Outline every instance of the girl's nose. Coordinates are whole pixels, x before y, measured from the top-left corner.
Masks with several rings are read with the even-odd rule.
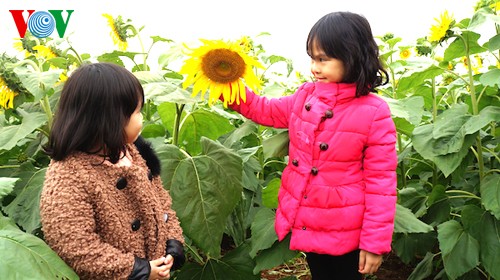
[[[314,73],[318,73],[320,72],[319,68],[318,68],[316,63],[313,61],[311,61],[311,72]]]

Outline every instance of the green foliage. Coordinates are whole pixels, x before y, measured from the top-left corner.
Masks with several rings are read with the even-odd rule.
[[[467,114],[468,105],[462,104],[458,104],[451,107],[440,115],[439,115],[434,123],[420,126],[413,131],[412,142],[415,149],[420,155],[426,159],[433,161],[446,177],[450,175],[460,164],[469,151],[470,146],[474,143],[476,135],[470,134],[465,129],[467,122],[471,116]]]
[[[252,232],[252,242],[251,247],[252,249],[250,253],[251,257],[255,257],[259,251],[270,248],[278,239],[273,227],[275,216],[275,212],[268,208],[262,208],[256,215],[253,223],[251,228]]]
[[[11,193],[14,188],[14,185],[17,180],[19,180],[19,178],[10,178],[0,177],[0,198],[2,198]]]
[[[396,210],[397,214],[395,220],[394,232],[399,233],[423,233],[428,232],[434,229],[420,220],[408,209],[398,204]]]
[[[0,262],[0,268],[2,279],[80,279],[66,263],[39,238],[24,232],[17,227],[9,218],[4,217],[0,217],[0,252],[2,252],[2,262]]]
[[[161,175],[170,190],[173,202],[173,207],[176,211],[186,235],[199,247],[210,256],[220,257],[220,247],[225,221],[233,210],[241,196],[242,188],[241,182],[242,170],[242,162],[239,156],[221,145],[211,141],[206,138],[201,138],[202,151],[200,155],[192,157],[179,150],[177,146],[167,145],[157,150],[161,159],[164,170]]]
[[[191,89],[182,87],[183,77],[171,66],[183,58],[182,44],[156,36],[150,38],[150,48],[136,51],[114,51],[97,55],[79,54],[67,41],[35,40],[28,36],[22,42],[29,56],[23,60],[2,55],[0,76],[17,95],[12,109],[0,109],[0,277],[7,279],[79,279],[72,270],[44,243],[40,223],[38,200],[49,159],[43,152],[65,76],[81,64],[93,61],[106,61],[125,66],[140,80],[145,92],[143,136],[151,141],[161,160],[163,184],[170,192],[186,238],[187,265],[173,275],[175,279],[260,279],[259,272],[293,260],[300,253],[289,249],[289,236],[279,242],[273,228],[282,172],[288,161],[288,131],[260,126],[217,104],[209,107],[206,102],[191,96]],[[500,245],[500,157],[498,121],[500,117],[500,22],[498,13],[491,9],[492,0],[481,0],[471,18],[455,21],[438,44],[421,37],[412,45],[403,45],[403,39],[388,33],[380,39],[380,57],[387,66],[389,83],[378,91],[389,104],[398,134],[398,199],[392,248],[402,261],[415,267],[409,279],[500,279],[499,257]],[[257,38],[248,38],[251,54],[262,62],[265,69],[254,70],[263,82],[262,95],[276,97],[291,94],[307,79],[300,75],[293,77],[292,61],[284,57],[267,53]],[[53,50],[57,57],[43,57],[33,48],[39,43]],[[160,43],[164,52],[157,58],[150,58],[149,51]],[[481,32],[485,26],[494,26],[494,35],[487,39]],[[138,30],[131,25],[129,39],[140,39]],[[160,67],[160,71],[151,71],[151,59],[155,59]],[[409,57],[400,56],[403,51],[417,52]],[[274,65],[285,66],[284,72],[276,71]]]
[[[415,264],[415,269],[408,279],[461,279],[498,278],[498,269],[491,264],[498,259],[498,250],[500,235],[498,230],[499,216],[499,172],[498,121],[500,117],[500,101],[498,33],[484,43],[480,43],[481,35],[475,31],[487,24],[493,25],[495,33],[500,30],[498,17],[490,8],[479,8],[471,18],[454,23],[439,43],[426,43],[424,38],[417,40],[416,49],[425,45],[426,51],[418,53],[416,57],[405,59],[397,57],[398,51],[400,40],[382,38],[381,55],[389,69],[390,84],[382,90],[390,106],[397,127],[399,163],[398,170],[398,202],[393,247],[403,262]],[[487,7],[494,2],[484,1],[480,7]],[[422,229],[415,228],[415,221],[421,222]],[[422,55],[428,56],[420,62]]]
[[[0,140],[0,150],[10,150],[14,148],[19,142],[23,140],[28,136],[32,134],[35,130],[47,122],[47,119],[44,113],[38,112],[33,112],[29,113],[19,110],[20,115],[22,116],[23,120],[20,124],[8,125],[9,126],[0,127],[0,134],[3,136]]]
[[[30,233],[35,233],[40,227],[39,201],[43,183],[45,177],[46,167],[38,170],[27,170],[18,174],[22,179],[21,183],[17,189],[15,199],[7,206],[3,207],[4,212],[27,232]]]
[[[256,280],[260,279],[260,275],[255,275],[252,271],[255,262],[249,257],[248,246],[244,245],[228,253],[220,259],[212,259],[203,264],[190,263],[185,266],[177,277],[178,280],[206,280],[229,279]]]

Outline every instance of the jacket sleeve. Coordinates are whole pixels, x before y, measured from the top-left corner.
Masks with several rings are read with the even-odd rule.
[[[148,280],[151,272],[151,268],[150,264],[148,260],[143,258],[135,257],[135,260],[132,272],[129,276],[128,280]]]
[[[365,211],[360,240],[360,248],[375,254],[383,254],[391,251],[392,236],[394,228],[394,221],[396,201],[397,183],[396,175],[397,157],[396,149],[395,145],[396,141],[396,135],[395,126],[386,103],[383,101],[376,111],[374,117],[367,139],[367,144],[364,152],[363,171],[365,183]]]
[[[185,258],[184,250],[183,248],[183,244],[178,240],[172,239],[168,239],[166,245],[166,251],[165,256],[171,255],[172,256],[174,261],[172,266],[170,271],[174,271],[180,269],[184,264],[186,259]]]
[[[277,128],[287,128],[293,104],[296,98],[296,94],[282,97],[269,99],[263,96],[259,96],[254,93],[250,89],[246,88],[246,94],[247,98],[245,103],[241,102],[239,105],[235,104],[229,105],[230,108],[238,112],[247,118],[259,124]]]
[[[40,212],[43,232],[45,240],[58,255],[73,268],[78,275],[85,278],[98,279],[126,279],[132,275],[135,262],[134,254],[123,252],[107,243],[103,242],[95,231],[96,227],[91,199],[82,185],[84,181],[69,172],[54,172],[49,168],[40,201]]]

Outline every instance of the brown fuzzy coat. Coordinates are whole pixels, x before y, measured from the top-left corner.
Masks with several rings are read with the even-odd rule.
[[[62,161],[52,161],[48,169],[40,201],[42,226],[46,242],[69,264],[82,279],[127,279],[133,269],[135,256],[151,260],[165,256],[166,242],[169,238],[184,242],[180,225],[175,213],[171,208],[171,198],[168,192],[164,190],[159,176],[152,176],[145,162],[134,145],[129,145],[128,149],[134,165],[130,167],[118,167],[106,162],[102,164],[102,157],[78,152]]]

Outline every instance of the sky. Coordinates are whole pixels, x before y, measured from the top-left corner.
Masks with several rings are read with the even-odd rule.
[[[390,32],[410,43],[416,39],[428,35],[430,27],[445,9],[458,20],[471,17],[476,0],[420,0],[416,1],[402,0],[304,0],[192,0],[188,1],[176,0],[155,1],[145,0],[140,1],[72,0],[0,0],[0,53],[17,54],[12,47],[13,39],[20,37],[10,10],[33,10],[37,11],[58,10],[74,10],[69,21],[65,36],[79,53],[88,53],[93,56],[116,49],[109,35],[110,30],[102,14],[107,13],[115,17],[120,15],[125,19],[130,19],[135,27],[145,26],[140,33],[146,47],[150,44],[149,36],[159,36],[190,45],[198,44],[198,39],[237,39],[243,36],[255,37],[264,32],[270,33],[270,36],[260,36],[258,42],[262,43],[267,54],[273,54],[292,59],[295,70],[308,72],[309,60],[305,50],[306,40],[309,30],[317,20],[327,13],[335,11],[348,11],[361,14],[367,18],[371,25],[373,34],[378,37]],[[152,49],[150,57],[155,59],[168,48],[166,44],[159,44]],[[137,40],[131,39],[128,51],[141,51]],[[50,37],[59,38],[55,30]]]

